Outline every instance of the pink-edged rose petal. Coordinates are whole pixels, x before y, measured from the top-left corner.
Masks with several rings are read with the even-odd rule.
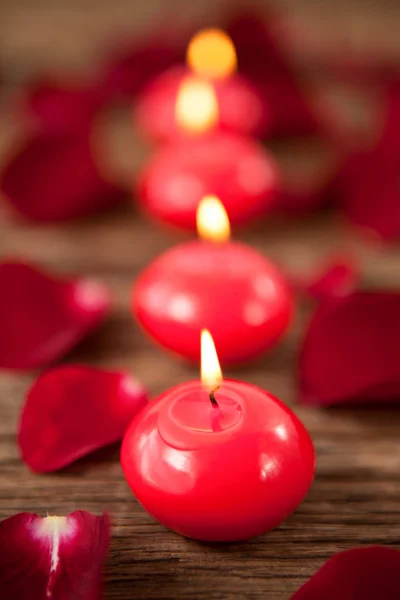
[[[79,365],[69,365],[50,370],[39,377],[28,392],[21,416],[18,439],[22,459],[35,472],[48,472],[60,469],[89,453],[95,450],[120,440],[133,417],[147,403],[147,392],[139,382],[127,373],[121,372],[110,372]]]
[[[400,596],[400,551],[394,548],[379,546],[372,546],[363,548],[356,548],[338,553],[328,560],[294,595],[291,600],[398,600]]]
[[[0,588],[1,600],[101,600],[103,585],[102,573],[109,546],[110,532],[109,517],[105,514],[99,517],[84,511],[76,511],[65,517],[50,516],[42,518],[35,514],[20,513],[2,521],[0,525]]]
[[[330,259],[312,275],[295,281],[295,286],[299,291],[308,295],[317,300],[340,298],[345,296],[355,291],[360,281],[361,277],[360,268],[354,256],[337,256]]]
[[[30,84],[24,92],[22,99],[22,109],[29,118],[33,120],[38,129],[52,135],[64,135],[79,134],[88,130],[91,126],[93,119],[102,103],[102,94],[93,87],[86,85],[71,85],[60,83],[50,78],[43,78]]]
[[[336,300],[322,302],[313,316],[300,351],[299,367],[301,400],[305,403],[325,406],[343,403],[355,404],[385,402],[395,402],[400,400],[400,292],[376,291],[359,291]]]
[[[341,171],[339,178],[339,196],[338,201],[348,219],[354,224],[362,228],[368,233],[383,240],[390,240],[400,237],[400,193],[399,172],[400,162],[397,156],[389,156],[378,147],[370,151],[354,153],[348,157]]]
[[[185,58],[185,46],[170,38],[172,37],[161,29],[144,39],[127,42],[120,50],[116,51],[104,69],[101,85],[104,89],[104,93],[111,99],[132,99],[144,88],[149,81],[177,63],[183,62]]]
[[[99,282],[88,279],[60,279],[45,273],[33,266],[20,262],[2,262],[0,268],[0,368],[16,369],[20,370],[41,367],[61,358],[102,322],[110,307],[110,296],[108,290]]]
[[[79,136],[54,136],[38,135],[27,140],[6,166],[0,182],[0,187],[10,206],[27,219],[44,222],[59,221],[91,215],[117,205],[123,197],[122,192],[104,177],[96,163],[89,131]]]

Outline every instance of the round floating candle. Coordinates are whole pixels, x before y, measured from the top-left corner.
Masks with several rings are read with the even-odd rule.
[[[278,168],[273,159],[258,143],[247,137],[219,132],[215,132],[196,138],[181,139],[162,148],[149,163],[139,182],[139,196],[142,206],[151,217],[181,228],[196,229],[196,210],[201,199],[208,194],[215,194],[222,202],[227,212],[232,225],[244,225],[256,217],[265,213],[276,201],[281,184]]]
[[[137,122],[144,133],[151,139],[162,141],[200,134],[218,128],[243,134],[262,136],[271,127],[271,117],[269,109],[256,87],[244,77],[234,72],[236,68],[236,56],[235,49],[229,37],[221,31],[213,29],[203,31],[196,35],[189,45],[187,55],[188,67],[181,66],[172,68],[156,78],[149,84],[142,95],[136,108]]]
[[[315,465],[314,449],[306,429],[290,409],[270,394],[257,387],[238,381],[223,381],[211,336],[208,331],[202,331],[202,382],[193,381],[168,390],[142,410],[132,422],[125,435],[120,457],[125,476],[136,498],[151,515],[167,527],[185,536],[201,540],[221,542],[243,540],[262,534],[277,526],[294,511],[304,498],[313,480]]]
[[[216,197],[208,196],[201,201],[198,208],[198,229],[203,240],[185,242],[160,255],[141,275],[133,289],[133,312],[139,322],[150,336],[163,346],[188,359],[198,361],[200,357],[198,338],[203,327],[212,330],[221,361],[225,364],[242,362],[259,356],[276,342],[286,330],[290,322],[293,310],[292,294],[284,276],[275,265],[249,246],[239,243],[229,242],[229,221],[222,205]]]

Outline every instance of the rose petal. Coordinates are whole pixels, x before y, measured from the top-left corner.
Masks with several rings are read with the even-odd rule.
[[[320,128],[319,124],[300,87],[289,64],[272,31],[274,18],[273,14],[263,22],[258,15],[245,10],[235,15],[227,22],[226,30],[233,40],[237,52],[239,72],[252,81],[262,96],[271,113],[272,133],[276,135],[299,135],[316,133]]]
[[[115,206],[122,199],[122,193],[112,184],[104,179],[96,164],[91,146],[90,134],[78,136],[60,137],[38,136],[30,138],[6,167],[0,183],[0,187],[11,206],[24,217],[36,221],[58,221],[86,216]]]
[[[368,230],[384,240],[390,240],[400,236],[400,201],[399,164],[398,160],[388,157],[386,153],[381,152],[380,147],[371,151],[355,153],[349,156],[341,172],[339,180],[339,196],[338,201],[348,218],[351,222]]]
[[[48,472],[60,469],[91,452],[121,439],[129,423],[136,414],[147,402],[147,394],[143,386],[127,373],[119,372],[109,372],[98,369],[77,365],[69,365],[50,370],[38,378],[29,391],[21,417],[18,439],[22,459],[35,472]]]
[[[400,551],[396,549],[382,546],[374,546],[363,548],[356,548],[339,553],[330,558],[316,574],[292,596],[292,600],[398,600],[400,596]]]
[[[385,154],[394,161],[398,161],[400,149],[400,80],[391,81],[386,87],[385,92],[385,98],[386,102],[385,111],[383,117],[383,126],[380,138],[378,142],[379,150],[380,152]]]
[[[325,186],[324,187],[305,190],[294,190],[282,189],[277,195],[274,204],[274,210],[285,215],[291,215],[295,217],[319,210],[327,204],[329,194]]]
[[[41,131],[54,135],[64,135],[79,134],[88,130],[92,124],[93,118],[102,103],[101,93],[93,88],[81,85],[69,86],[65,84],[61,84],[54,80],[44,78],[33,83],[25,90],[22,102],[22,106],[28,117],[33,118],[36,124]]]
[[[302,402],[310,404],[328,405],[346,402],[350,403],[385,402],[400,400],[400,362],[398,358],[400,354],[400,292],[357,292],[335,301],[328,301],[320,304],[308,328],[300,353],[300,390]]]
[[[168,33],[160,30],[141,40],[135,40],[128,43],[118,51],[114,55],[104,69],[102,85],[106,93],[110,99],[133,98],[140,92],[149,81],[173,65],[185,61],[185,46],[170,39]]]
[[[109,517],[105,514],[99,518],[85,511],[76,511],[65,517],[50,516],[42,518],[35,514],[20,513],[0,522],[0,587],[2,600],[73,600],[100,600],[102,596],[102,570],[108,550],[110,534]]]
[[[27,369],[39,367],[59,359],[69,351],[103,320],[110,307],[110,299],[108,291],[103,285],[93,280],[79,279],[74,280],[58,279],[53,276],[45,274],[35,267],[21,262],[2,262],[0,268],[0,368],[19,369]]]
[[[347,295],[355,291],[361,278],[359,266],[354,257],[346,256],[341,257],[332,257],[326,264],[321,267],[312,275],[307,278],[299,279],[295,282],[296,288],[300,291],[318,300],[339,298]]]

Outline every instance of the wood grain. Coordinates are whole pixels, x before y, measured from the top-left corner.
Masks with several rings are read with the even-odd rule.
[[[113,538],[108,567],[107,599],[207,600],[286,600],[330,555],[344,548],[378,543],[400,546],[400,447],[398,443],[400,420],[399,411],[321,410],[296,406],[296,354],[307,316],[307,309],[301,306],[295,326],[281,345],[258,363],[228,374],[265,387],[291,405],[310,430],[317,452],[317,478],[307,499],[287,522],[269,534],[246,543],[223,545],[200,544],[177,536],[156,523],[135,502],[122,475],[116,446],[105,449],[57,474],[46,476],[31,475],[19,459],[15,440],[17,422],[25,391],[37,374],[0,374],[0,518],[22,511],[63,514],[79,508],[94,511],[110,510],[113,520]],[[25,257],[59,273],[70,273],[99,277],[113,290],[115,305],[110,320],[65,360],[128,369],[140,377],[155,395],[170,386],[198,375],[197,369],[185,366],[156,348],[144,338],[129,314],[129,299],[132,282],[145,264],[178,239],[147,222],[127,199],[127,205],[116,212],[89,221],[59,226],[33,227],[10,221],[0,209],[0,256],[11,255]],[[99,59],[98,49],[117,27],[138,29],[145,26],[165,5],[161,0],[144,2],[76,0],[2,0],[0,26],[3,62],[9,91],[29,74],[49,66],[83,71]],[[326,254],[341,248],[358,253],[370,286],[400,285],[400,247],[381,249],[366,244],[345,227],[335,215],[314,216],[295,223],[270,221],[240,236],[290,271],[304,271]],[[357,36],[360,29],[376,32],[368,47],[400,57],[398,30],[400,14],[397,3],[389,0],[368,3],[340,1],[292,0],[285,2],[286,12],[311,29],[318,28],[316,47],[335,49],[335,35],[340,36],[345,20],[347,30]],[[128,114],[109,115],[98,126],[99,147],[106,147],[109,172],[130,177],[143,163],[148,152],[131,134]],[[10,142],[18,135],[4,101],[0,116],[0,159],[6,159]],[[221,9],[221,3],[209,2],[194,4],[191,12],[201,17],[210,5]],[[167,10],[185,11],[191,3],[174,1]]]

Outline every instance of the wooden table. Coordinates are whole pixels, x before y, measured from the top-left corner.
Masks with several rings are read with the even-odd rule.
[[[113,516],[113,537],[107,572],[108,581],[107,598],[123,600],[140,599],[174,600],[183,599],[286,600],[332,553],[358,545],[400,545],[400,456],[399,441],[400,413],[395,411],[345,410],[317,410],[296,405],[296,355],[307,314],[301,307],[296,324],[281,346],[256,364],[238,371],[225,373],[265,387],[291,405],[310,431],[317,450],[317,476],[308,498],[282,526],[269,534],[242,544],[216,545],[202,544],[178,537],[153,521],[134,500],[120,471],[118,447],[107,448],[55,475],[33,476],[20,461],[14,436],[25,391],[36,375],[4,373],[0,374],[0,518],[22,511],[63,514],[80,508],[98,513],[107,508]],[[86,222],[48,227],[10,223],[0,212],[0,255],[19,255],[60,273],[67,272],[98,277],[108,284],[116,297],[114,311],[107,323],[65,360],[130,370],[146,383],[154,396],[169,386],[197,376],[197,369],[181,364],[151,345],[132,321],[129,311],[130,286],[142,267],[176,240],[141,217],[128,205],[123,209]],[[109,2],[33,0],[4,1],[0,29],[8,89],[43,66],[85,70],[96,58],[95,47],[118,24],[138,26],[139,7],[125,0]],[[344,247],[358,253],[370,286],[400,285],[400,247],[381,250],[365,245],[333,215],[308,218],[296,223],[269,222],[241,236],[289,270],[306,270],[325,254]],[[366,24],[380,32],[383,51],[400,57],[393,19],[400,16],[394,3],[377,1],[365,12],[363,3],[333,2],[321,3],[309,0],[287,2],[298,21],[319,25],[317,38],[334,42],[333,27],[342,34],[344,22],[350,32]],[[132,138],[127,114],[118,115],[99,134],[112,150],[114,167],[125,173],[138,169],[145,156],[143,147]],[[15,133],[5,102],[0,117],[0,151],[3,158]],[[140,2],[143,20],[150,19],[161,2]],[[337,6],[348,8],[346,21]],[[179,8],[188,5],[174,1]]]

